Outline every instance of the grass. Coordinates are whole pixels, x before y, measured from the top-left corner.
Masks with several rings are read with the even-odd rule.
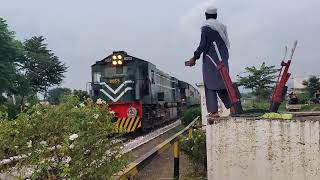
[[[268,110],[270,106],[270,102],[266,100],[256,101],[258,100],[253,100],[249,99],[251,100],[246,100],[246,101],[242,103],[242,105],[245,110],[252,109],[264,109]],[[320,104],[305,104],[307,105],[302,105],[302,109],[299,111],[320,111]],[[279,108],[279,112],[287,112],[286,106],[286,102],[282,102]]]
[[[254,109],[262,109],[267,110],[269,109],[271,104],[269,100],[255,100],[249,99],[251,100],[247,100],[244,102],[242,102],[242,105],[245,110]],[[286,103],[284,102],[282,102],[279,108],[279,111],[286,111]]]
[[[307,105],[303,105],[301,111],[320,111],[320,104],[309,104]]]

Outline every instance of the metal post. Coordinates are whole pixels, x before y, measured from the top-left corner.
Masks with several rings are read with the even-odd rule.
[[[173,149],[174,157],[174,179],[179,179],[179,165],[180,149],[180,138],[175,142],[174,143]]]
[[[189,138],[191,138],[193,133],[193,128],[191,128],[188,130],[188,134]]]

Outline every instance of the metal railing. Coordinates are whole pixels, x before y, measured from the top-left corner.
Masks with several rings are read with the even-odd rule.
[[[181,140],[182,135],[188,132],[188,136],[191,137],[192,135],[192,131],[193,127],[199,119],[201,117],[196,117],[189,125],[179,132],[175,134],[157,146],[133,162],[128,165],[127,168],[120,172],[119,172],[112,177],[113,180],[125,180],[130,179],[134,176],[140,171],[156,157],[167,149],[171,146],[173,146],[174,164],[174,176],[173,174],[174,179],[178,179],[180,174],[179,169],[179,164],[181,145],[180,138]]]

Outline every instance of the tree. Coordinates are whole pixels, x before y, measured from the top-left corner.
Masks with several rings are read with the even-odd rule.
[[[80,100],[81,101],[83,101],[90,97],[88,93],[86,91],[80,90],[73,90],[73,95],[77,96]]]
[[[305,88],[308,92],[309,93],[309,97],[312,98],[315,94],[316,92],[320,90],[320,79],[315,76],[311,76],[308,80],[303,81],[303,85],[307,87]]]
[[[41,36],[37,37],[35,36],[30,39],[26,40],[24,43],[25,56],[25,60],[22,62],[22,66],[25,73],[31,85],[32,89],[36,92],[43,93],[46,100],[48,89],[53,86],[59,85],[64,77],[63,73],[66,72],[67,67],[59,60],[59,58],[52,53],[51,50],[47,49],[47,44],[44,44],[45,38]]]
[[[12,87],[12,83],[16,75],[15,62],[18,55],[16,47],[16,42],[14,39],[14,32],[9,30],[5,20],[1,18],[0,19],[0,97],[0,101],[4,102],[5,101],[2,95],[2,93],[8,93]]]
[[[70,90],[72,89],[66,88],[55,88],[48,91],[48,100],[50,104],[59,104],[61,103],[64,96],[66,95],[70,95],[72,91]]]
[[[24,97],[32,94],[29,83],[28,79],[24,75],[22,71],[20,71],[20,63],[24,58],[23,50],[23,46],[21,42],[15,39],[14,32],[9,30],[5,20],[0,17],[0,75],[1,73],[0,80],[0,104],[7,106],[7,110],[10,118],[15,117],[17,113],[23,109]],[[18,96],[22,96],[21,101],[17,102],[13,101],[9,102],[10,98],[5,98],[1,95],[4,93],[9,97],[13,95]]]
[[[280,71],[274,67],[276,66],[267,66],[264,61],[261,66],[259,68],[253,67],[255,66],[247,67],[245,69],[244,76],[238,75],[238,79],[239,83],[240,86],[244,86],[247,89],[251,89],[253,94],[254,95],[260,98],[266,99],[271,95],[272,87],[274,86],[275,80],[277,76],[276,73]]]

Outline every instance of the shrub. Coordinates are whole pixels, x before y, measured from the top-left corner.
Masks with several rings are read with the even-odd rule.
[[[8,119],[12,119],[16,118],[19,113],[20,113],[21,109],[20,105],[18,104],[14,104],[11,102],[7,102],[5,105],[7,108]]]
[[[78,98],[69,96],[65,103],[58,105],[48,105],[46,106],[36,105],[31,108],[25,113],[20,113],[17,119],[10,121],[0,121],[0,159],[8,158],[17,155],[25,155],[25,158],[17,162],[17,168],[32,167],[32,179],[108,179],[111,175],[120,170],[126,165],[127,161],[126,156],[121,155],[121,143],[112,141],[110,137],[115,130],[115,125],[111,122],[112,118],[106,105],[96,105],[92,102],[88,101],[80,106]],[[10,166],[0,166],[0,171],[10,171]]]
[[[203,167],[206,166],[206,162],[207,158],[206,153],[206,136],[205,131],[201,130],[203,129],[199,129],[197,130],[193,130],[193,136],[190,138],[186,138],[182,140],[182,144],[181,148],[183,152],[187,154],[192,161],[196,172],[199,172],[201,168],[199,167]]]
[[[2,105],[0,105],[0,121],[3,120],[7,120],[8,118],[7,108],[8,109],[6,106]]]
[[[320,111],[320,104],[310,104],[308,105],[303,105],[301,111]]]
[[[182,124],[185,126],[189,125],[195,118],[199,116],[201,117],[201,110],[200,106],[194,106],[196,107],[192,107],[186,110],[183,115],[182,120]]]

